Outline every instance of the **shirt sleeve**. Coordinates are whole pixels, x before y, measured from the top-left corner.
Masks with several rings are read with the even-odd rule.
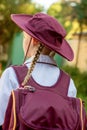
[[[4,121],[4,118],[6,110],[10,95],[12,90],[17,88],[18,87],[18,83],[16,79],[16,76],[12,67],[10,67],[6,69],[3,73],[0,80],[0,125],[2,125]]]
[[[70,82],[68,92],[68,96],[71,97],[76,97],[77,93],[77,90],[75,85],[72,79],[70,79]]]

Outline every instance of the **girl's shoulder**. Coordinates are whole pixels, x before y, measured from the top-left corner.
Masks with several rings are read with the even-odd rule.
[[[5,74],[13,73],[13,69],[11,65],[10,67],[6,68],[3,72],[2,75]]]
[[[8,83],[9,88],[16,88],[18,85],[17,78],[15,73],[12,67],[11,66],[7,68],[6,68],[2,74],[1,76],[0,83],[1,83],[0,86],[7,86]]]
[[[10,67],[6,68],[3,72],[1,76],[1,80],[3,78],[7,78],[7,79],[11,77],[14,77],[15,75],[14,71],[11,65]]]

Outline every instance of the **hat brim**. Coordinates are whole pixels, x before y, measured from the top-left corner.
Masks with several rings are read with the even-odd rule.
[[[50,49],[54,51],[65,58],[70,61],[72,61],[74,57],[73,51],[70,46],[68,42],[64,39],[63,38],[62,45],[59,47],[60,46],[56,47],[48,43],[45,42],[48,42],[41,39],[37,36],[34,34],[35,33],[30,30],[29,31],[29,26],[28,29],[25,25],[26,21],[29,20],[30,17],[30,19],[34,16],[32,15],[18,14],[12,14],[11,17],[12,21],[18,25],[21,29],[27,33],[41,42]]]

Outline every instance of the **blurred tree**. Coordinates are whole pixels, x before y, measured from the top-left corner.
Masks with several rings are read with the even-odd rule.
[[[52,4],[48,10],[47,13],[52,16],[56,18],[56,20],[57,18],[59,22],[63,25],[67,32],[69,32],[72,26],[72,22],[70,22],[70,11],[72,10],[71,6],[69,6],[65,3],[61,3],[57,2],[57,3]],[[66,5],[65,6],[65,4],[66,4]]]
[[[73,13],[72,18],[75,19],[76,19],[79,25],[79,29],[78,42],[77,56],[76,59],[76,68],[78,66],[78,62],[80,49],[80,46],[82,35],[84,31],[84,24],[85,26],[87,28],[87,0],[81,0],[81,2],[79,3],[75,3],[75,7],[74,5],[73,10],[72,15]],[[87,30],[86,28],[86,30],[87,32]]]
[[[28,2],[24,3],[18,6],[18,9],[17,9],[19,13],[33,14],[36,14],[34,13],[39,12],[43,11],[43,7],[41,5],[37,5],[34,3],[26,3]]]
[[[15,13],[22,13],[33,14],[37,12],[41,12],[43,9],[43,7],[39,5],[37,5],[31,2],[31,0],[0,0],[0,44],[4,44],[3,45],[7,43],[10,43],[11,40],[14,34],[14,33],[18,31],[18,27],[12,22],[10,18],[10,14]]]

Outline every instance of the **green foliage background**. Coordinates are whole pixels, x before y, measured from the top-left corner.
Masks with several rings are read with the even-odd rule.
[[[40,5],[34,3],[33,4],[31,0],[0,0],[0,37],[1,41],[0,39],[0,44],[9,44],[9,46],[10,46],[12,38],[13,38],[14,34],[14,33],[19,31],[19,29],[12,21],[10,15],[12,14],[16,14],[17,12],[17,14],[21,13],[30,14],[35,14],[35,13],[43,11],[43,7]]]

